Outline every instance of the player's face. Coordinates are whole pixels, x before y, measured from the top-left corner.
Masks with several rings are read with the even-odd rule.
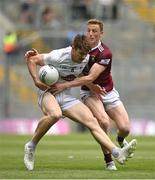
[[[72,60],[77,63],[80,63],[86,58],[87,54],[83,52],[83,51],[79,49],[74,49],[76,48],[72,47]]]
[[[87,30],[86,34],[89,40],[91,47],[92,48],[98,45],[99,41],[101,38],[103,34],[104,33],[100,30],[100,26],[97,24],[90,24],[87,26]]]

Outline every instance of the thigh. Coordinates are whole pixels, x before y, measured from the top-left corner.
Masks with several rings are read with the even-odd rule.
[[[126,110],[123,104],[121,104],[119,105],[108,110],[107,109],[107,113],[112,120],[115,121],[116,124],[118,128],[124,127],[126,127],[124,126],[129,127],[129,118]]]
[[[89,107],[89,108],[93,114],[98,120],[107,121],[109,119],[107,113],[105,111],[103,104],[101,100],[95,96],[91,95],[93,96],[90,96],[86,98],[84,103],[85,103],[86,106]]]
[[[121,102],[120,97],[118,91],[114,88],[104,96],[102,96],[102,101],[104,105],[106,111],[107,111],[113,108],[118,106],[119,105],[123,103]]]
[[[53,95],[51,93],[47,92],[48,93],[45,93],[42,99],[41,107],[43,112],[46,114],[58,114],[60,113],[61,115],[61,110],[59,105],[57,101]]]
[[[73,120],[77,122],[79,122],[86,126],[86,127],[91,128],[93,123],[94,125],[98,124],[96,119],[93,115],[91,111],[90,111],[88,107],[81,102],[79,102],[79,103],[69,108],[63,112],[64,115]]]
[[[57,97],[56,97],[62,110],[63,111],[64,111],[70,108],[79,103],[80,103],[80,100],[71,95],[70,91],[63,91],[65,92],[61,92],[58,96],[57,94]]]

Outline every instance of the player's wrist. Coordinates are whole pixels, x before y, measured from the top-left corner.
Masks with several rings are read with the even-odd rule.
[[[67,81],[65,84],[65,89],[69,89],[70,87],[70,85]]]
[[[38,77],[33,77],[33,78],[34,83],[38,83],[36,82],[40,81]]]

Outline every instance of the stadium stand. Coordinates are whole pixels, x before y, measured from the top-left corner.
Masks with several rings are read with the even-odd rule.
[[[125,0],[125,1],[139,16],[145,21],[150,23],[155,24],[155,1],[153,5],[153,1],[152,0],[152,4],[150,0]]]
[[[112,71],[114,79],[116,82],[117,89],[119,89],[120,93],[131,118],[146,119],[154,119],[155,115],[154,107],[155,105],[155,97],[150,96],[150,94],[154,94],[155,90],[155,86],[153,82],[155,81],[154,60],[155,52],[154,48],[155,34],[154,26],[155,18],[155,14],[154,5],[148,0],[121,0],[119,3],[119,16],[116,21],[110,19],[105,21],[104,32],[104,40],[111,48],[113,52],[113,69]],[[19,35],[22,48],[18,56],[16,56],[16,63],[12,64],[10,68],[10,79],[11,83],[10,90],[10,116],[19,118],[23,117],[34,118],[40,117],[40,111],[37,107],[36,93],[36,89],[27,71],[23,56],[25,51],[31,47],[35,47],[41,52],[49,51],[53,49],[63,47],[69,44],[70,37],[68,37],[69,32],[73,34],[84,31],[87,18],[77,17],[73,19],[72,7],[79,6],[78,0],[75,5],[73,0],[52,0],[38,1],[37,7],[35,12],[36,20],[32,25],[21,25],[19,19],[18,19],[20,11],[18,11],[19,3],[17,0],[12,4],[12,9],[17,11],[11,11],[8,5],[11,0],[6,0],[4,1],[0,0],[0,25],[1,23],[4,31],[9,27],[11,29],[16,29]],[[40,19],[42,10],[48,6],[52,8],[56,14],[56,19],[60,22],[61,26],[58,30],[46,29],[47,30],[40,28]],[[4,117],[5,92],[4,85],[4,80],[5,58],[1,51],[0,53],[0,92],[2,95],[2,103],[0,103],[0,117]],[[92,17],[96,17],[94,13]],[[4,19],[7,19],[6,24]]]

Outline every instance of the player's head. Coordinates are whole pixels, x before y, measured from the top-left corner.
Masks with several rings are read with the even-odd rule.
[[[90,19],[89,21],[88,19],[87,26],[87,30],[86,34],[89,40],[90,44],[92,48],[96,46],[97,46],[97,45],[99,41],[102,37],[103,33],[103,22],[97,19]]]
[[[72,44],[72,59],[74,62],[81,63],[85,58],[89,52],[91,48],[88,40],[87,36],[82,34],[83,35],[79,34],[75,36],[73,41]]]

